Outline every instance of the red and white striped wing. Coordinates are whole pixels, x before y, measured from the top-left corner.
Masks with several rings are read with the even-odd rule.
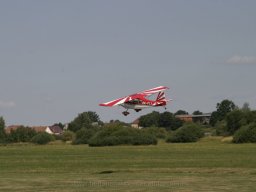
[[[164,91],[170,88],[166,87],[167,86],[160,86],[155,88],[154,88],[140,92],[141,93],[136,93],[139,94],[146,96],[149,96],[156,93]]]
[[[99,104],[100,106],[104,106],[109,107],[116,106],[126,102],[126,101],[128,97],[124,97],[122,98],[116,99],[108,102]]]

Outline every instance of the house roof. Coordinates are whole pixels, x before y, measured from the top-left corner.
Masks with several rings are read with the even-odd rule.
[[[11,131],[11,130],[15,130],[23,125],[11,125],[5,128],[5,132],[9,134]]]
[[[135,120],[131,123],[134,124],[139,124],[139,118]]]
[[[191,118],[202,117],[211,117],[211,113],[206,113],[199,115],[195,115],[191,114],[193,115],[188,114],[180,115],[176,115],[176,117],[181,118],[189,118],[193,117]]]
[[[32,126],[31,128],[35,130],[37,132],[45,132],[45,130],[46,130],[48,126]]]
[[[58,133],[62,133],[63,131],[61,127],[57,125],[52,125],[54,126],[49,126],[50,130],[55,134]]]

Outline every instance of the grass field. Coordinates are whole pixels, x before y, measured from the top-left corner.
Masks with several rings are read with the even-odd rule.
[[[220,139],[208,138],[196,143],[188,144],[168,144],[161,142],[155,146],[129,146],[107,147],[92,148],[85,145],[81,145],[77,146],[65,144],[59,144],[40,146],[28,144],[26,145],[16,145],[0,146],[0,191],[17,191],[21,192],[48,191],[73,191],[77,192],[82,191],[184,191],[188,192],[193,191],[256,191],[256,144],[233,144],[220,142]]]

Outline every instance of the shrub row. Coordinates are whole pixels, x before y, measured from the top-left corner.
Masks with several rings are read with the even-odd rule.
[[[55,138],[51,135],[47,133],[43,132],[37,133],[35,130],[28,127],[21,126],[14,130],[10,130],[12,131],[8,134],[6,134],[6,143],[10,143],[25,142],[30,142],[38,144],[46,144],[49,142],[54,140]]]
[[[103,146],[124,145],[149,145],[153,144],[153,145],[157,144],[157,139],[154,135],[149,133],[146,131],[136,129],[128,127],[125,127],[118,125],[114,126],[108,126],[103,128],[94,135],[88,142],[89,146]]]
[[[243,126],[238,130],[235,133],[233,138],[233,142],[236,143],[255,143],[256,141],[256,123],[251,123],[251,124]]]
[[[36,144],[46,144],[50,142],[50,141],[54,141],[55,140],[53,136],[45,132],[40,132],[42,133],[39,133],[32,138],[31,141],[32,142]]]
[[[166,141],[168,142],[175,143],[179,143],[194,142],[198,141],[204,134],[201,127],[199,125],[192,123],[187,123],[189,124],[184,124],[182,127],[175,131],[168,137]]]

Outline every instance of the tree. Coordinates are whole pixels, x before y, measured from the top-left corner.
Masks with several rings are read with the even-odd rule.
[[[100,119],[97,113],[96,112],[88,111],[87,113],[89,117],[89,119],[93,122],[100,122]]]
[[[236,106],[233,101],[231,101],[226,99],[224,100],[220,103],[217,103],[217,107],[216,105],[218,116],[218,120],[220,120],[220,121],[224,119],[228,113],[236,109]]]
[[[0,143],[5,141],[6,136],[5,129],[5,122],[3,117],[0,117]]]
[[[236,110],[231,112],[226,115],[227,129],[228,133],[232,135],[233,134],[234,134],[236,130],[240,129],[240,127],[244,124],[242,119],[245,118],[245,115],[242,110]]]
[[[0,131],[4,131],[5,127],[5,122],[3,117],[1,115],[0,120]]]
[[[153,111],[153,112],[146,115],[140,117],[139,122],[139,126],[146,127],[158,127],[159,117],[160,119],[160,113],[155,111]]]
[[[183,110],[179,110],[173,115],[177,116],[175,115],[188,115],[189,113]]]
[[[210,120],[210,125],[215,126],[218,121],[218,118],[219,116],[217,111],[213,111],[215,112],[212,112]]]
[[[92,128],[92,123],[95,122],[99,122],[100,120],[98,115],[94,112],[88,111],[89,112],[84,112],[80,114],[78,114],[78,115],[73,121],[69,123],[68,128],[70,130],[74,132],[75,132],[81,129],[82,128]]]
[[[250,111],[249,103],[245,102],[243,105],[242,110],[245,111]]]
[[[163,112],[165,113],[161,113],[159,119],[158,125],[159,127],[163,127],[167,129],[168,130],[175,130],[180,127],[182,126],[183,122],[183,121],[175,117],[172,113],[168,112]]]
[[[246,110],[236,109],[236,110],[229,112],[226,116],[226,117],[223,121],[227,122],[226,123],[226,129],[225,127],[226,132],[228,135],[232,135],[243,126],[247,125],[251,123],[256,123],[256,111],[250,111]]]
[[[191,114],[196,115],[202,115],[203,113],[198,110],[195,111]]]
[[[226,99],[221,102],[222,103],[217,103],[216,108],[217,110],[212,113],[210,121],[210,123],[213,127],[218,121],[220,121],[224,120],[227,114],[232,111],[236,109],[237,108],[233,101],[231,101]]]
[[[153,111],[153,112],[146,115],[140,117],[139,122],[139,126],[146,127],[162,127],[166,129],[167,130],[175,130],[180,127],[181,127],[183,123],[182,120],[179,119],[175,117],[173,113],[168,112],[158,113],[160,112]]]
[[[15,130],[11,130],[10,134],[8,136],[8,140],[11,142],[30,142],[33,137],[37,134],[35,130],[29,127],[19,126],[21,127],[19,127]]]

